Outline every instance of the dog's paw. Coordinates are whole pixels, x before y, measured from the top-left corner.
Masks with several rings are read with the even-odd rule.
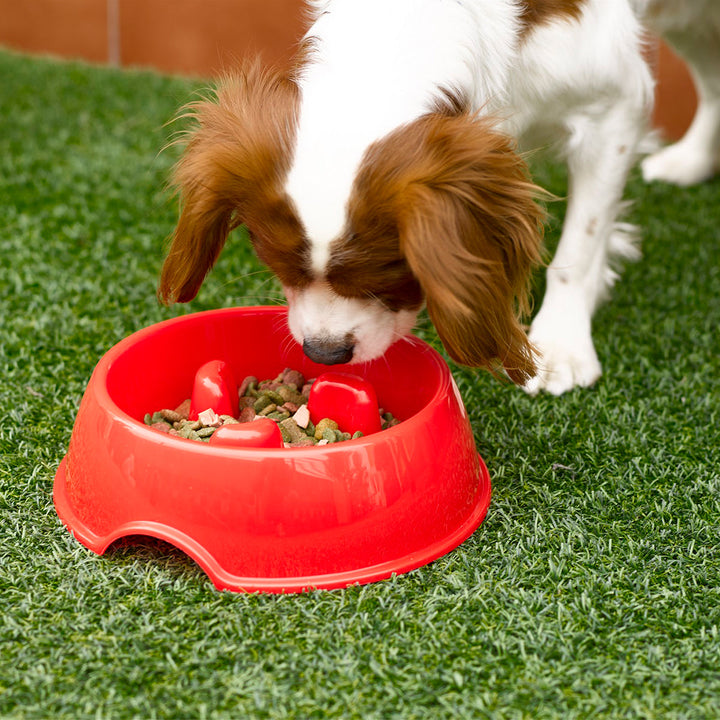
[[[531,395],[536,395],[542,390],[554,395],[560,395],[576,387],[588,387],[598,380],[602,372],[589,329],[572,331],[568,324],[541,322],[534,322],[529,335],[529,339],[536,349],[538,357],[537,365],[538,373],[524,385],[524,390]]]
[[[711,153],[701,149],[694,149],[686,143],[680,142],[669,146],[647,157],[641,163],[642,174],[645,182],[661,181],[684,187],[695,185],[710,179],[718,170],[718,165]]]

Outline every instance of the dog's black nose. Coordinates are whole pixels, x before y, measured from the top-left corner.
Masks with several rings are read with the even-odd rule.
[[[354,343],[345,339],[339,341],[331,339],[321,339],[309,338],[304,340],[303,345],[303,350],[307,357],[315,362],[327,365],[332,365],[346,363],[352,359],[354,348]]]

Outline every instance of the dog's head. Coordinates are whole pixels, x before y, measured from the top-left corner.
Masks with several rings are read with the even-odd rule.
[[[543,212],[536,202],[538,190],[528,179],[525,164],[515,151],[512,140],[493,129],[493,124],[464,110],[461,103],[440,103],[436,110],[396,129],[367,148],[346,197],[338,199],[315,198],[316,210],[323,213],[323,202],[335,203],[326,212],[342,215],[342,230],[329,241],[312,237],[286,184],[292,166],[300,93],[290,76],[272,73],[253,65],[222,83],[215,99],[195,103],[190,109],[197,121],[174,175],[181,198],[181,214],[162,273],[158,295],[165,302],[192,300],[218,256],[231,229],[246,224],[258,257],[279,277],[289,302],[289,329],[311,359],[328,364],[366,361],[382,355],[392,342],[410,331],[423,302],[450,356],[464,365],[491,367],[502,366],[513,381],[523,382],[534,373],[533,353],[517,315],[527,309],[527,286],[532,265],[538,260]]]

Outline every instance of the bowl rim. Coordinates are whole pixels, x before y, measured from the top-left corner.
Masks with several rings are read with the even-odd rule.
[[[211,445],[178,436],[168,435],[152,428],[123,410],[112,397],[107,386],[107,377],[114,363],[131,347],[166,328],[192,321],[202,322],[203,318],[249,313],[285,316],[288,309],[284,306],[235,306],[184,314],[155,323],[140,329],[123,338],[104,353],[93,370],[94,380],[92,390],[100,407],[116,420],[129,424],[134,434],[138,433],[155,442],[185,443],[188,450],[192,448],[199,453],[208,453],[215,458],[221,453],[235,458],[238,454],[261,455],[280,453],[291,457],[296,454],[312,451],[316,446],[264,448]],[[415,336],[403,336],[394,343],[406,343],[421,350],[428,358],[438,372],[439,382],[430,397],[421,409],[397,425],[369,435],[339,443],[322,446],[324,452],[347,452],[349,447],[358,447],[375,444],[383,440],[390,441],[399,434],[409,432],[450,391],[460,394],[451,372],[437,351],[423,340]],[[466,413],[465,405],[460,401],[461,412]],[[369,363],[361,363],[356,367],[360,368]]]

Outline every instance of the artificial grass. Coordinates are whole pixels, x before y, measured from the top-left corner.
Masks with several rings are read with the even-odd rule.
[[[715,718],[720,702],[720,388],[719,181],[683,191],[662,185],[645,186],[634,174],[626,195],[634,200],[629,219],[644,227],[644,259],[629,267],[595,322],[595,336],[605,375],[593,389],[533,398],[482,373],[452,366],[495,489],[486,522],[460,548],[425,568],[370,586],[286,596],[219,594],[192,560],[160,543],[119,547],[99,558],[83,548],[65,531],[52,508],[53,475],[66,450],[79,400],[98,357],[128,333],[175,314],[228,305],[280,302],[278,287],[239,236],[232,241],[198,297],[188,306],[162,308],[155,299],[156,279],[177,208],[163,187],[177,150],[160,151],[174,131],[164,125],[199,85],[146,72],[124,72],[0,53],[0,364],[0,617],[0,718],[110,718],[429,718]],[[563,171],[541,162],[536,175],[557,195],[565,191]],[[553,205],[548,242],[555,243],[563,204]],[[439,348],[437,337],[425,319],[417,331]]]

